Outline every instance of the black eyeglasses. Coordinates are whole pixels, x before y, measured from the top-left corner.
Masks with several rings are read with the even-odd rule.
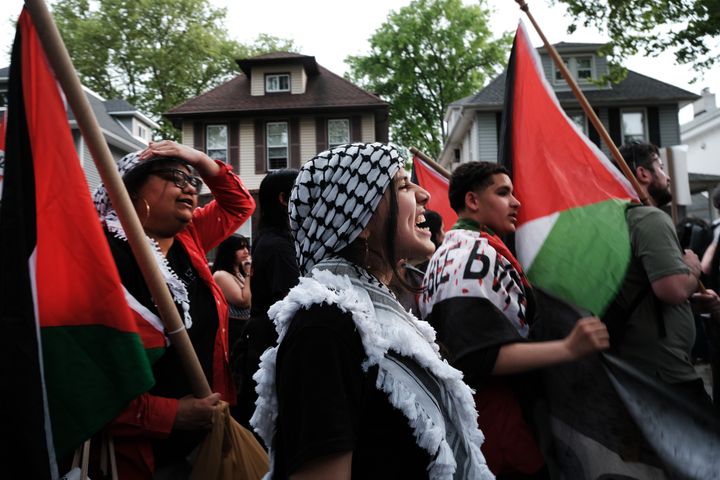
[[[200,177],[187,174],[181,170],[173,168],[167,168],[165,169],[161,169],[155,170],[150,173],[158,176],[168,181],[172,181],[178,188],[183,189],[189,184],[199,191],[199,190],[203,183]]]

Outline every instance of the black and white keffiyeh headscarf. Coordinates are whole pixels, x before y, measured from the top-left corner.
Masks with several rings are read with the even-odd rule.
[[[377,208],[384,193],[396,174],[403,167],[404,159],[395,147],[379,143],[356,143],[340,146],[318,154],[301,168],[290,196],[290,225],[295,241],[296,255],[300,271],[303,275],[307,274],[316,263],[331,254],[336,253],[354,241],[366,226]]]
[[[184,325],[188,330],[192,325],[192,319],[190,315],[190,308],[187,290],[185,285],[171,268],[161,251],[157,242],[146,235],[146,237],[152,248],[156,262],[176,304],[182,308]],[[126,235],[108,195],[104,183],[100,183],[93,194],[93,202],[101,220],[110,233],[120,240],[127,241]],[[120,160],[117,165],[120,176],[125,177],[130,171],[141,163],[139,157],[141,150],[127,155]],[[142,163],[158,160],[175,160],[180,163],[185,163],[181,160],[165,157],[154,157]]]

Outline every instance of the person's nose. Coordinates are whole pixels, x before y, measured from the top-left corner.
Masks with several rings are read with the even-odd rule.
[[[431,197],[430,193],[421,187],[417,185],[416,195],[415,193],[417,205],[418,204],[424,206],[430,201]]]
[[[199,193],[197,188],[189,182],[188,181],[182,189],[183,192],[191,194],[196,195]]]

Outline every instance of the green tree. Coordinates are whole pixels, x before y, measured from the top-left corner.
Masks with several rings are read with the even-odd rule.
[[[106,98],[122,97],[161,123],[160,135],[177,139],[178,133],[169,122],[161,118],[161,114],[174,106],[202,93],[231,77],[236,70],[235,59],[254,55],[276,49],[294,50],[294,42],[265,35],[259,36],[255,44],[247,46],[230,39],[224,26],[225,9],[212,7],[207,0],[59,0],[53,4],[53,14],[83,84]]]
[[[650,56],[655,56],[667,50],[673,51],[677,62],[681,64],[691,64],[698,72],[702,72],[719,63],[720,57],[720,0],[549,0],[553,3],[560,2],[567,6],[572,23],[568,30],[570,34],[575,31],[578,25],[595,27],[609,35],[612,49],[612,58],[617,64],[624,58],[640,53]]]
[[[413,145],[433,156],[439,155],[446,133],[443,119],[449,104],[478,91],[490,77],[495,75],[505,63],[511,39],[508,33],[494,39],[488,24],[489,13],[483,0],[474,5],[464,5],[461,0],[415,0],[410,5],[390,14],[387,20],[370,38],[370,53],[366,56],[349,56],[346,61],[350,68],[348,77],[364,88],[379,95],[390,103],[390,128],[393,141],[405,145]]]

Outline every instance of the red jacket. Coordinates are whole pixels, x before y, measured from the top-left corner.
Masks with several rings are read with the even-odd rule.
[[[213,178],[203,178],[216,199],[205,206],[194,211],[191,223],[174,238],[182,244],[199,276],[209,287],[216,301],[219,326],[214,346],[212,390],[221,394],[224,401],[235,404],[236,394],[229,364],[228,341],[228,306],[223,294],[213,279],[205,254],[216,246],[240,227],[251,216],[256,206],[251,195],[238,176],[233,173],[231,167],[218,161],[223,171]],[[151,479],[155,468],[151,440],[166,438],[172,429],[179,403],[178,399],[159,397],[146,392],[132,401],[124,411],[109,425],[108,432],[114,436],[119,479]]]

